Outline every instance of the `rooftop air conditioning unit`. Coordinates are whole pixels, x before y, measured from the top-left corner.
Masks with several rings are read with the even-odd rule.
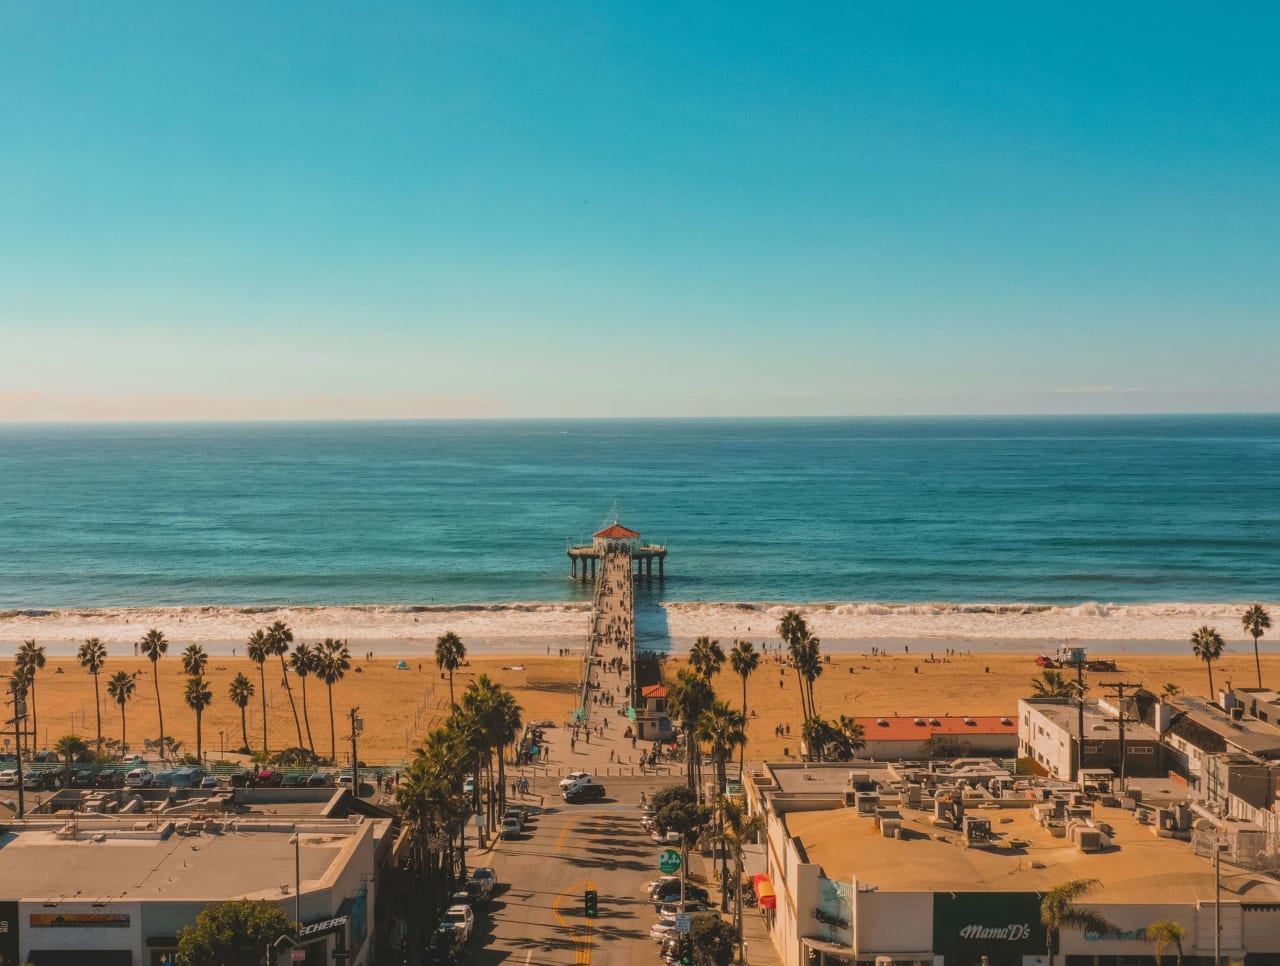
[[[1091,829],[1083,828],[1076,831],[1077,848],[1082,852],[1093,852],[1100,851],[1103,847],[1103,837],[1101,832],[1096,829]]]
[[[855,798],[855,805],[859,815],[873,815],[880,803],[880,797],[877,793],[863,792],[857,792]]]
[[[991,819],[972,816],[965,816],[963,823],[963,829],[966,840],[969,844],[985,843],[991,841]]]
[[[902,819],[898,818],[883,818],[880,823],[880,828],[882,836],[888,838],[901,838]]]

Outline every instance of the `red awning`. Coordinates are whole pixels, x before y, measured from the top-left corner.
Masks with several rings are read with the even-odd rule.
[[[776,894],[770,878],[767,874],[758,874],[752,877],[753,887],[761,908],[776,909]]]

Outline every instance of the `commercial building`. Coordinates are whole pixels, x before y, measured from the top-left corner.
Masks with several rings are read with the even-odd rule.
[[[1154,728],[1142,722],[1132,707],[1127,708],[1122,742],[1121,726],[1116,705],[1090,699],[1084,706],[1084,737],[1081,767],[1091,770],[1109,769],[1117,776],[1121,775],[1122,745],[1124,774],[1128,777],[1154,777],[1164,774],[1166,769],[1160,735]],[[1080,752],[1080,710],[1076,702],[1068,699],[1022,699],[1018,706],[1018,739],[1019,755],[1030,760],[1049,777],[1065,781],[1073,778],[1073,763]]]
[[[957,758],[973,756],[996,757],[1013,757],[1018,750],[1018,730],[1016,722],[1009,716],[884,716],[878,717],[855,717],[855,722],[862,727],[865,745],[858,754],[874,760],[903,760],[929,758]]]
[[[1222,853],[1221,891],[1216,890],[1212,851],[1217,841],[1228,841],[1234,829],[1182,802],[1125,809],[1111,796],[1087,798],[1061,783],[1017,780],[993,766],[971,762],[960,768],[914,769],[896,765],[770,765],[748,777],[748,798],[766,818],[766,881],[775,894],[775,909],[762,911],[784,966],[886,966],[976,966],[1038,966],[1045,963],[1046,938],[1038,910],[1045,892],[1072,879],[1098,879],[1102,885],[1086,900],[1118,929],[1113,935],[1096,935],[1069,928],[1062,931],[1059,962],[1065,966],[1120,966],[1153,955],[1145,930],[1155,921],[1175,921],[1186,929],[1184,964],[1209,966],[1214,952],[1215,898],[1220,897],[1222,955],[1270,966],[1280,963],[1280,880],[1235,863],[1231,852]],[[1172,797],[1186,790],[1170,781]]]
[[[177,948],[177,933],[211,903],[242,898],[266,900],[302,923],[306,964],[370,963],[376,867],[390,847],[391,821],[348,813],[349,793],[241,789],[210,797],[193,792],[176,800],[167,792],[64,793],[51,810],[11,824],[0,840],[0,966],[170,966]],[[101,812],[75,811],[65,806],[89,803]]]

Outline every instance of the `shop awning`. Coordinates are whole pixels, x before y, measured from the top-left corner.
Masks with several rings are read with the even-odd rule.
[[[761,908],[776,909],[776,893],[770,878],[767,874],[756,874],[752,879],[754,890]]]
[[[132,966],[133,961],[132,952],[128,950],[49,950],[31,949],[26,960],[34,966]]]

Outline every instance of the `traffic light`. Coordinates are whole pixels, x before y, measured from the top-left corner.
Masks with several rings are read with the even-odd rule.
[[[596,890],[586,890],[584,894],[584,901],[585,915],[589,918],[595,918],[597,915],[597,906],[598,896]]]
[[[679,963],[683,966],[691,966],[693,959],[693,947],[692,936],[687,933],[679,934],[678,945]]]

